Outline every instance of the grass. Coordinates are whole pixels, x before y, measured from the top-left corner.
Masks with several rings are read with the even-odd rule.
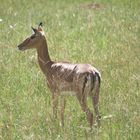
[[[94,2],[101,4],[101,7],[96,9],[91,9],[86,6],[94,1],[88,0],[87,1],[81,0],[73,1],[75,0],[51,0],[29,1],[25,0],[21,1],[11,0],[1,0],[0,9],[0,95],[0,140],[44,140],[48,139],[55,140],[63,139],[68,140],[74,139],[101,140],[140,140],[140,100],[139,96],[140,90],[140,40],[139,42],[140,34],[140,2],[137,0],[97,0]],[[60,60],[69,61],[75,63],[89,63],[95,66],[101,71],[102,77],[102,82],[100,98],[100,111],[102,115],[102,125],[100,129],[95,128],[90,132],[84,114],[81,110],[77,100],[73,97],[67,97],[67,105],[65,115],[65,128],[60,127],[59,120],[52,121],[51,95],[46,85],[45,78],[39,68],[36,57],[36,51],[34,50],[23,52],[18,51],[16,47],[27,36],[31,34],[31,26],[37,25],[40,21],[44,22],[44,29],[46,33],[50,54],[53,60]]]

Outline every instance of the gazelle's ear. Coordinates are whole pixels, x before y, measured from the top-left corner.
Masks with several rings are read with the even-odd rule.
[[[39,26],[41,26],[42,28],[43,24],[42,21],[41,23],[40,21]]]
[[[31,27],[35,34],[37,31],[37,29],[36,29],[32,27]]]
[[[38,26],[38,31],[43,31],[42,27],[43,25],[41,21]]]

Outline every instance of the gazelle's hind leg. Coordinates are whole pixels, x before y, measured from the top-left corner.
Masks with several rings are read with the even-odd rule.
[[[93,114],[90,110],[87,103],[88,89],[88,81],[89,83],[88,79],[89,80],[87,76],[89,75],[86,74],[79,79],[76,80],[80,82],[77,82],[76,88],[77,86],[77,92],[76,96],[78,100],[83,111],[84,112],[85,112],[87,120],[91,128],[92,128],[93,124]]]
[[[86,113],[87,120],[91,128],[93,124],[93,114],[90,110],[87,105],[87,99],[84,95],[80,96],[81,95],[77,94],[77,98],[83,111]]]
[[[93,92],[95,92],[92,96],[92,100],[94,109],[95,111],[97,124],[99,128],[100,126],[100,120],[99,107],[99,87],[100,89],[99,83],[95,85],[95,91]]]

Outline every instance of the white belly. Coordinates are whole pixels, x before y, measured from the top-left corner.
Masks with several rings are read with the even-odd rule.
[[[76,94],[76,92],[72,91],[63,91],[59,94],[61,95],[65,95],[68,96],[66,95],[71,96],[75,96]]]

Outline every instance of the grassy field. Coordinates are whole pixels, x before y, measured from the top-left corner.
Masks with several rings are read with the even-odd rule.
[[[24,0],[20,1],[14,0],[1,0],[0,5],[0,140],[85,140],[140,140],[140,7],[140,0],[50,0],[30,1]],[[44,29],[46,33],[50,55],[53,60],[65,61],[69,61],[73,63],[89,63],[100,69],[102,76],[102,81],[100,99],[100,110],[102,117],[100,129],[95,128],[90,132],[84,113],[82,112],[77,100],[71,96],[67,97],[67,104],[65,114],[65,125],[63,129],[58,120],[53,121],[52,117],[51,96],[47,87],[46,84],[45,78],[40,69],[36,57],[36,50],[30,50],[25,52],[21,52],[15,47],[24,39],[32,33],[30,26],[36,26],[41,20],[44,24]],[[89,99],[89,103],[91,106],[91,102]]]

